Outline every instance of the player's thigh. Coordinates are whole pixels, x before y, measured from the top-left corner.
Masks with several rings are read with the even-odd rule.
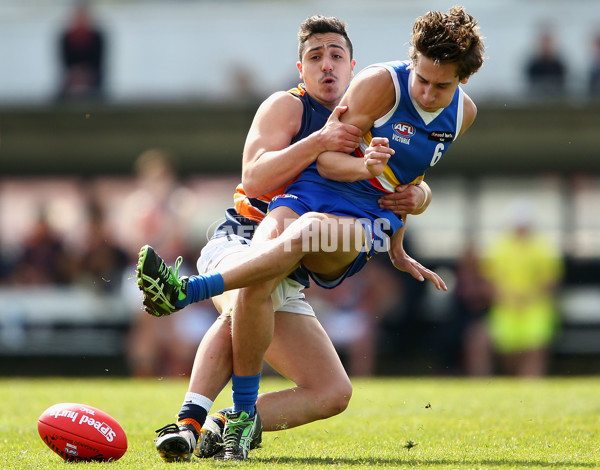
[[[315,231],[313,226],[307,231],[305,244],[312,243],[310,252],[305,255],[302,261],[303,265],[309,270],[319,274],[323,278],[338,278],[358,256],[364,248],[366,233],[364,227],[357,219],[326,214],[314,214],[314,218],[318,224],[319,236],[314,235]],[[305,215],[311,216],[311,213]]]
[[[278,237],[287,227],[298,219],[299,215],[291,209],[285,206],[281,206],[276,208],[272,211],[262,220],[257,229],[252,240],[253,244],[261,243],[268,240]]]
[[[314,389],[325,389],[335,387],[351,387],[349,378],[331,341],[318,320],[313,316],[283,312],[275,312],[275,321],[274,336],[265,356],[266,361],[278,372],[285,377],[291,380],[299,386]]]
[[[223,269],[229,266],[235,266],[240,257],[250,248],[250,244],[237,243],[234,241],[228,241],[224,238],[211,241],[203,251],[201,257],[198,261],[197,266],[199,274],[204,274],[219,269]],[[231,307],[237,299],[238,290],[231,290],[217,296],[212,297],[213,304],[220,314],[230,314]]]

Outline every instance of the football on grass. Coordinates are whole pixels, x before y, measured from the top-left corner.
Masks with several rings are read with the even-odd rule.
[[[50,407],[42,413],[38,420],[38,431],[43,441],[56,453],[66,461],[114,461],[123,456],[127,449],[127,440],[125,432],[119,423],[107,413],[92,406],[75,403],[61,403]]]

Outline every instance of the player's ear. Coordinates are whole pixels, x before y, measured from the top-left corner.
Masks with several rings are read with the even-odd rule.
[[[466,84],[468,81],[470,77],[471,76],[468,76],[460,80],[461,85],[462,84]]]
[[[352,59],[351,64],[351,78],[355,77],[354,76],[354,69],[356,65],[356,60],[354,59]]]
[[[300,80],[303,80],[302,64],[299,60],[296,64],[297,68],[299,72],[299,76]]]

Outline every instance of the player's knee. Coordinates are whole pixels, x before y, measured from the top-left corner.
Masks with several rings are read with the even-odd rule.
[[[320,419],[325,419],[341,413],[347,408],[352,395],[352,386],[349,380],[347,381],[341,381],[332,386],[327,387],[327,390],[321,402],[322,407],[319,411],[321,414]]]
[[[238,295],[238,303],[256,303],[265,302],[269,300],[272,292],[279,280],[271,280],[273,281],[268,281],[258,284],[256,284],[240,289]]]
[[[307,212],[301,216],[298,220],[302,225],[303,229],[314,230],[321,230],[324,224],[328,223],[330,219],[326,214],[315,212]]]
[[[298,218],[288,229],[293,231],[292,235],[288,241],[290,244],[289,248],[293,251],[297,250],[303,252],[310,251],[309,247],[312,240],[319,240],[325,227],[328,222],[328,218],[325,214],[314,212],[307,212]]]
[[[316,212],[307,212],[298,218],[293,224],[293,226],[297,232],[304,232],[314,230],[318,231],[321,225],[327,221],[328,217],[324,214]]]

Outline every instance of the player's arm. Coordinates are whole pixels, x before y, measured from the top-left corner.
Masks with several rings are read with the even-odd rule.
[[[447,287],[444,281],[438,274],[422,265],[407,254],[404,249],[403,244],[404,233],[406,228],[406,222],[407,216],[402,216],[404,223],[403,227],[396,231],[392,237],[389,253],[390,259],[395,267],[401,271],[406,272],[411,275],[416,279],[420,281],[429,280],[435,285],[437,289],[446,291]]]
[[[351,124],[360,129],[363,136],[368,133],[376,120],[387,113],[393,106],[395,102],[395,89],[389,71],[382,67],[369,67],[361,72],[353,79],[340,104],[348,107],[347,111],[339,117],[340,121]],[[327,178],[342,181],[356,181],[373,177],[363,158],[358,158],[339,152],[325,152],[318,157],[317,166],[320,174]]]
[[[462,136],[470,127],[473,123],[475,119],[477,114],[477,110],[476,106],[470,97],[466,93],[464,94],[463,109],[463,120],[460,133],[458,137]]]
[[[286,92],[280,92],[274,94],[261,104],[254,118],[246,139],[243,156],[242,183],[247,196],[256,197],[267,193],[285,185],[316,159],[320,153],[330,150],[345,152],[351,152],[357,147],[361,139],[361,132],[352,126],[338,122],[329,123],[322,129],[291,145],[292,140],[300,130],[303,113],[303,105],[299,99]],[[339,114],[344,112],[345,108],[341,108],[333,112]]]

